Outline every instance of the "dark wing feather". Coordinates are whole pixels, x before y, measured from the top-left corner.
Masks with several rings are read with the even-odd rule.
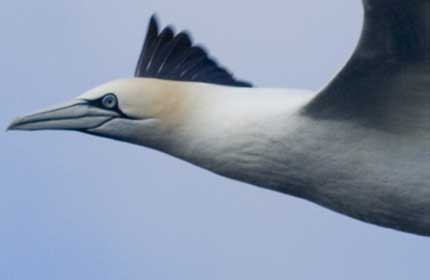
[[[162,56],[164,57],[162,62],[161,62],[159,70],[157,74],[160,75],[164,75],[168,73],[170,69],[174,67],[178,60],[180,52],[181,53],[191,46],[191,42],[186,34],[182,33],[180,33],[172,40],[166,46],[166,53]]]
[[[154,43],[156,42],[158,35],[159,30],[157,22],[154,16],[152,17],[151,17],[146,37],[144,43],[143,48],[141,49],[145,50],[145,55],[141,55],[139,58],[135,72],[135,76],[138,77],[143,75],[147,64],[149,60],[152,56]]]
[[[330,119],[342,119],[356,122],[371,127],[397,132],[412,131],[419,132],[430,131],[430,0],[363,0],[365,11],[365,21],[360,41],[354,53],[348,63],[328,86],[304,109],[304,113],[315,118]]]
[[[186,60],[177,68],[180,69],[179,74],[180,78],[184,78],[189,71],[195,66],[201,63],[202,62],[207,63],[207,56],[205,52],[202,48],[198,47],[193,47],[194,50],[192,54],[188,56]]]
[[[171,27],[166,27],[160,34],[157,39],[153,44],[153,50],[150,59],[149,59],[144,72],[148,77],[154,77],[158,70],[164,57],[168,51],[167,47],[170,41],[171,42],[174,36],[174,33]]]
[[[231,73],[224,68],[220,67],[208,54],[203,48],[197,46],[193,46],[190,36],[184,32],[175,35],[171,27],[167,27],[159,34],[157,20],[152,15],[149,25],[148,31],[136,69],[135,74],[136,77],[143,77],[182,81],[201,82],[232,86],[247,87],[251,87],[251,83],[236,80]]]

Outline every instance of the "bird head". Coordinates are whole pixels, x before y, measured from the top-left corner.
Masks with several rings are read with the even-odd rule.
[[[180,86],[178,82],[143,78],[131,78],[133,79],[117,80],[101,85],[88,91],[69,102],[22,117],[18,118],[10,124],[8,130],[73,130],[110,138],[142,145],[150,146],[160,139],[160,134],[172,125],[173,117],[175,122],[181,121],[181,117],[177,113],[186,99],[181,93]]]
[[[193,45],[191,38],[186,32],[181,32],[175,35],[173,29],[169,26],[160,31],[154,15],[150,21],[146,37],[136,69],[134,78],[113,81],[92,89],[76,98],[71,102],[23,117],[18,118],[10,124],[8,130],[73,130],[159,149],[161,145],[172,142],[172,130],[179,131],[182,124],[187,123],[186,119],[194,109],[199,107],[195,103],[204,92],[213,91],[213,85],[219,85],[239,87],[251,87],[249,83],[237,80],[225,68],[218,65],[203,48]]]

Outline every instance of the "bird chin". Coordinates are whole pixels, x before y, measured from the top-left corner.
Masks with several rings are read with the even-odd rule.
[[[159,119],[135,119],[119,118],[115,118],[107,122],[94,128],[88,129],[82,132],[89,134],[107,138],[114,139],[119,141],[126,142],[139,145],[148,146],[152,146],[151,142],[159,139],[158,134],[159,129],[158,129],[160,121]]]

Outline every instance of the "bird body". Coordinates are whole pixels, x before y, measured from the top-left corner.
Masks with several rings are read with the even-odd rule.
[[[430,138],[420,138],[399,135],[337,120],[316,120],[302,113],[302,109],[316,94],[300,90],[280,90],[224,87],[200,84],[193,84],[188,93],[195,96],[185,105],[186,119],[170,127],[166,134],[156,139],[170,139],[163,143],[156,143],[154,148],[192,163],[227,177],[284,193],[300,197],[361,220],[402,230],[409,230],[426,235],[430,235],[430,187],[422,182],[430,182],[430,173],[422,166],[427,166],[430,158]]]
[[[30,130],[51,129],[69,129],[140,145],[161,151],[226,177],[305,199],[362,221],[411,233],[430,236],[430,41],[429,30],[430,2],[423,0],[363,0],[365,11],[364,29],[360,42],[351,59],[333,81],[319,92],[294,89],[277,89],[255,88],[248,82],[240,81],[208,55],[204,49],[194,46],[185,31],[175,35],[170,26],[159,32],[155,18],[151,19],[143,49],[137,65],[134,78],[113,81],[86,92],[70,103],[18,119],[11,124],[10,129]]]

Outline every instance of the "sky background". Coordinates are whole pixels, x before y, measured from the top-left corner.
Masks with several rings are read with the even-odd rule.
[[[74,279],[111,280],[126,279],[332,279],[423,279],[428,277],[430,240],[362,223],[301,200],[220,177],[163,154],[136,146],[72,132],[0,132],[0,279]],[[362,21],[361,1],[329,0],[325,1],[305,0],[229,1],[171,0],[63,1],[52,0],[30,1],[2,1],[0,8],[0,71],[2,103],[0,113],[0,128],[4,129],[15,116],[68,100],[103,82],[132,75],[150,15],[156,11],[163,25],[172,23],[179,29],[190,29],[195,40],[208,48],[210,53],[239,77],[253,82],[259,86],[304,88],[318,90],[330,80],[351,54],[358,39]]]

